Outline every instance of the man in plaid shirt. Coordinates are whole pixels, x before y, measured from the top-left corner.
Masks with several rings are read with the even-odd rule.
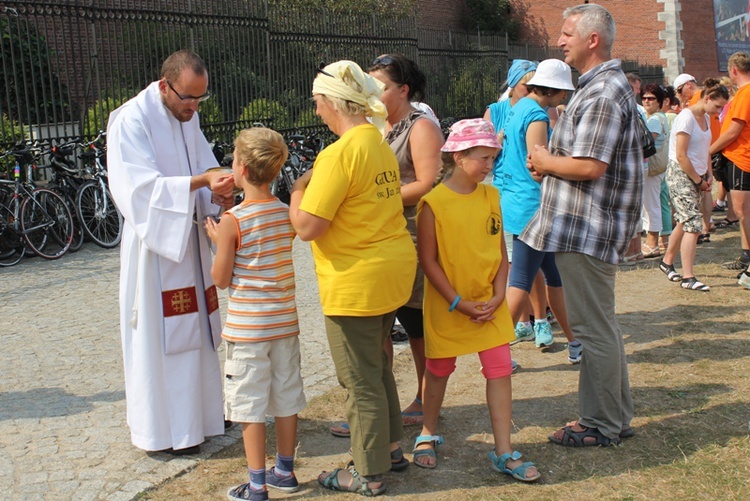
[[[630,426],[633,410],[624,345],[616,318],[614,290],[617,265],[639,223],[642,199],[643,159],[634,95],[618,60],[610,59],[615,30],[613,18],[607,10],[597,4],[584,4],[564,10],[562,33],[557,45],[563,48],[566,63],[576,68],[581,75],[576,90],[553,132],[548,151],[539,144],[531,153],[528,165],[532,175],[543,181],[541,206],[520,237],[523,242],[540,251],[553,252],[563,281],[570,323],[575,336],[584,345],[579,386],[579,419],[558,430],[549,437],[552,442],[566,446],[616,445],[623,438],[634,434]]]

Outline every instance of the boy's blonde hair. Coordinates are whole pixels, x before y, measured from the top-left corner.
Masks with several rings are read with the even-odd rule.
[[[259,185],[270,184],[278,175],[288,156],[288,148],[282,135],[268,128],[258,127],[242,130],[234,141],[234,157],[242,166],[246,167],[246,180],[253,185]]]

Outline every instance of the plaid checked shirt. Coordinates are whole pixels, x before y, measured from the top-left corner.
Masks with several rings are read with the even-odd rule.
[[[582,253],[609,263],[618,264],[621,255],[625,252],[640,220],[643,178],[643,159],[634,94],[621,68],[620,61],[616,59],[600,64],[579,78],[578,87],[556,125],[550,140],[549,150],[553,155],[596,159],[608,165],[604,174],[596,180],[580,181],[567,180],[551,175],[545,176],[541,189],[541,205],[519,238],[533,248],[541,251]]]

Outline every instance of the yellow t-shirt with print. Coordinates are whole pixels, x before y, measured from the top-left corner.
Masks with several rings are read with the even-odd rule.
[[[423,197],[418,206],[419,213],[426,202],[435,215],[438,262],[452,286],[463,299],[474,301],[487,301],[494,295],[493,282],[502,261],[501,245],[503,233],[499,194],[495,187],[485,184],[478,184],[475,191],[467,195],[456,193],[443,184],[439,184],[429,193]],[[482,351],[509,343],[516,338],[506,299],[496,310],[494,320],[478,324],[457,310],[449,311],[450,304],[432,285],[426,279],[423,308],[426,358],[447,358]]]
[[[311,179],[300,204],[300,209],[330,221],[330,225],[326,232],[312,242],[312,246],[323,313],[328,316],[374,316],[391,312],[406,303],[410,296],[416,270],[416,252],[406,227],[400,190],[399,166],[396,157],[377,129],[371,123],[354,127],[343,134],[340,139],[323,150],[316,158]]]

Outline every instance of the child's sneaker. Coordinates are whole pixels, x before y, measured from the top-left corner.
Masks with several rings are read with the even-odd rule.
[[[531,326],[526,324],[523,322],[519,322],[516,324],[515,331],[516,338],[515,342],[528,341],[532,341],[535,337],[535,333]]]
[[[269,499],[267,490],[257,491],[251,488],[249,483],[245,483],[231,488],[227,492],[227,499],[234,501],[268,501]]]
[[[511,366],[512,374],[516,372],[519,366],[515,360],[511,359]]]
[[[554,342],[553,334],[552,333],[550,324],[547,322],[537,322],[534,327],[534,331],[535,341],[537,347],[542,348],[551,346]]]
[[[268,487],[285,492],[290,493],[298,491],[300,487],[298,482],[293,472],[291,472],[289,476],[280,476],[275,473],[275,467],[272,467],[266,471],[266,483]]]
[[[579,341],[568,342],[568,353],[569,351],[568,359],[570,364],[580,364],[582,357],[582,345]],[[576,342],[576,345],[572,344]]]

